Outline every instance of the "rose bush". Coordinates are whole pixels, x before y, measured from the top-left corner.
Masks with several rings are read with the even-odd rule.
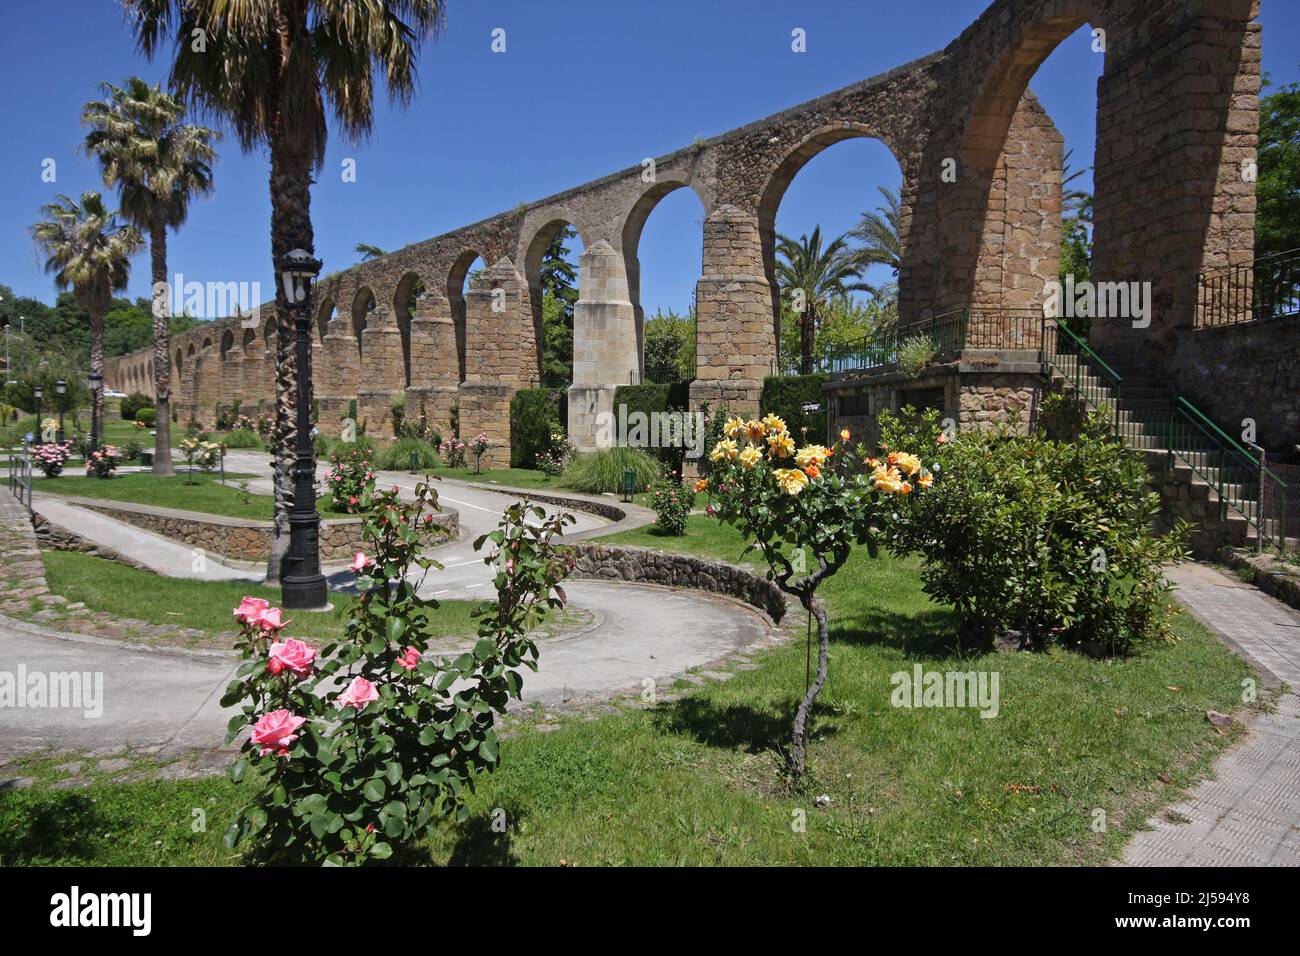
[[[105,445],[89,453],[85,466],[87,475],[99,478],[108,478],[112,477],[123,458],[122,452],[116,447],[112,445]]]
[[[758,419],[728,418],[710,453],[710,474],[696,483],[696,491],[708,491],[712,501],[708,511],[738,529],[749,542],[745,551],[758,550],[769,565],[769,576],[782,591],[796,598],[817,622],[818,652],[816,676],[797,707],[786,768],[796,783],[805,771],[808,715],[826,680],[829,660],[829,630],[825,609],[814,595],[820,583],[837,572],[848,558],[854,545],[865,545],[875,555],[882,540],[887,542],[889,525],[910,520],[916,501],[934,482],[934,473],[916,455],[892,450],[873,458],[862,445],[850,449],[847,429],[832,447],[810,444],[797,447],[784,421],[774,414]]]
[[[375,474],[372,468],[372,448],[358,443],[332,456],[332,467],[326,477],[326,485],[330,489],[332,510],[355,514],[368,510],[375,485]]]
[[[651,506],[656,515],[655,527],[663,534],[671,536],[681,536],[685,534],[687,519],[693,506],[694,496],[691,490],[685,487],[676,473],[672,473],[657,480],[650,485]]]
[[[58,477],[62,472],[72,453],[72,441],[63,442],[49,442],[31,446],[30,453],[33,465],[41,469],[45,476],[49,478]]]
[[[439,444],[439,455],[444,466],[450,468],[464,468],[466,463],[466,444],[453,434]]]
[[[573,566],[573,557],[553,543],[572,516],[547,517],[544,510],[521,502],[507,509],[498,528],[474,542],[495,571],[496,600],[477,607],[478,639],[471,649],[451,659],[434,659],[426,655],[432,632],[427,617],[438,603],[416,593],[425,573],[439,565],[422,554],[432,541],[436,492],[420,482],[412,502],[401,501],[396,490],[376,492],[364,522],[366,548],[353,561],[359,593],[343,638],[316,648],[280,634],[293,623],[260,599],[246,598],[235,612],[241,631],[238,647],[245,660],[222,702],[242,707],[229,724],[228,740],[249,731],[231,778],[253,788],[253,799],[241,810],[225,836],[228,847],[245,846],[259,862],[352,865],[408,855],[440,819],[468,817],[464,800],[479,773],[495,770],[500,754],[494,720],[522,690],[521,666],[536,669],[538,650],[528,634],[550,609],[562,607],[566,597],[559,583]]]

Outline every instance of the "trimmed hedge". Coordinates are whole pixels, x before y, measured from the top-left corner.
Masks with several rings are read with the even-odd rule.
[[[154,400],[141,392],[133,392],[120,401],[120,414],[122,419],[133,422],[136,418],[136,414],[141,408],[154,408]]]
[[[829,397],[821,390],[828,378],[823,372],[808,375],[790,376],[770,376],[765,378],[760,400],[760,407],[763,414],[776,414],[785,420],[797,444],[803,444],[805,437],[801,430],[806,427],[806,441],[811,442],[825,442],[827,438]],[[801,409],[804,403],[820,403],[821,407],[817,413],[805,414]]]
[[[626,405],[626,414],[629,418],[634,412],[643,412],[646,416],[669,411],[686,411],[689,406],[689,382],[659,384],[655,383],[620,386],[615,390],[613,404],[616,423],[621,420],[620,406]],[[679,447],[669,448],[646,448],[646,452],[680,474],[686,449]],[[614,435],[616,440],[621,436]]]
[[[550,436],[557,423],[564,430],[562,394],[556,390],[547,388],[534,388],[518,390],[511,400],[510,419],[511,468],[536,468],[537,457],[551,448]]]

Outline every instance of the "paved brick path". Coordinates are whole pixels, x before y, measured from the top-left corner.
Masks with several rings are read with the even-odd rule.
[[[1139,866],[1300,866],[1300,695],[1300,613],[1226,573],[1204,565],[1188,564],[1168,572],[1178,589],[1178,598],[1192,613],[1287,686],[1275,713],[1262,715],[1250,723],[1248,736],[1216,761],[1214,779],[1203,781],[1183,802],[1168,808],[1149,822],[1153,829],[1136,835],[1125,851],[1123,864]]]

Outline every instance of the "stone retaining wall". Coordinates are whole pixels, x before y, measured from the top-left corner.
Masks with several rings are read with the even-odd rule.
[[[272,532],[272,522],[198,514],[178,510],[96,499],[68,497],[61,500],[161,535],[169,539],[212,553],[239,560],[264,561],[269,557]],[[363,524],[360,518],[322,520],[320,528],[321,560],[325,562],[349,559],[363,547]],[[435,524],[442,528],[447,538],[454,538],[459,532],[459,514],[454,512],[434,514]]]
[[[571,546],[577,554],[575,577],[624,581],[690,588],[736,598],[766,614],[778,624],[787,610],[786,597],[776,585],[746,568],[723,562],[635,547],[612,546],[589,542],[571,542]]]

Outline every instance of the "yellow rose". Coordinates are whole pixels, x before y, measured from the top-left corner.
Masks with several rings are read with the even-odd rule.
[[[729,461],[735,460],[738,450],[736,443],[730,439],[724,439],[716,444],[710,455],[711,460],[718,461],[725,459]]]
[[[770,454],[776,458],[788,457],[794,453],[794,441],[786,432],[777,432],[768,434],[767,439]]]
[[[770,414],[763,418],[762,423],[766,428],[768,432],[773,432],[783,434],[787,432],[787,426],[783,419],[774,414]]]
[[[928,488],[932,486],[933,482],[933,475],[927,472],[927,473],[921,475],[917,483],[922,488]]]
[[[724,433],[728,439],[733,439],[743,436],[747,431],[747,423],[740,418],[733,416],[727,420],[724,426]]]
[[[842,441],[847,442],[850,440],[851,436],[850,430],[847,428],[843,428],[840,433],[840,437]]]
[[[807,445],[800,449],[795,456],[796,463],[802,468],[811,465],[821,465],[829,456],[829,450],[822,445]]]
[[[914,476],[921,470],[922,464],[921,460],[915,455],[908,453],[898,453],[895,457],[895,463],[901,471],[910,476]]]
[[[877,490],[892,494],[897,494],[901,492],[904,483],[901,475],[897,468],[884,464],[878,464],[873,470],[871,477],[874,486]]]
[[[751,442],[760,442],[765,436],[767,430],[765,425],[760,420],[751,420],[746,424],[747,434]]]
[[[796,469],[777,469],[773,473],[783,491],[790,495],[798,495],[807,485],[809,481],[808,477],[803,471]]]
[[[762,455],[758,448],[751,444],[746,447],[738,456],[740,464],[747,470],[751,470],[761,461]]]

